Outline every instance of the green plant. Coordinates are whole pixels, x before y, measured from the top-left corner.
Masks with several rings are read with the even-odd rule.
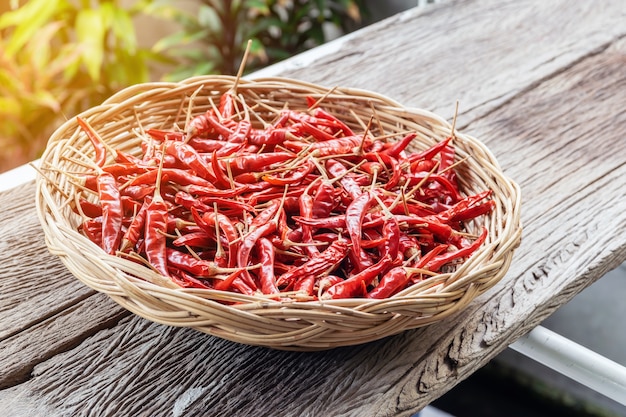
[[[191,76],[211,73],[232,74],[236,72],[248,41],[252,40],[249,60],[245,68],[250,71],[275,62],[328,41],[324,26],[333,26],[341,32],[346,32],[358,24],[365,9],[363,0],[201,0],[193,10],[186,11],[176,7],[170,1],[156,1],[152,10],[156,15],[177,21],[181,27],[181,31],[160,40],[155,46],[155,51],[169,55],[178,65],[169,75],[170,80],[179,80]]]
[[[146,8],[150,1],[139,1],[128,7],[123,7],[120,1],[112,0],[99,2],[59,0],[31,0],[0,15],[0,121],[0,146],[3,152],[0,161],[0,171],[13,167],[38,156],[49,136],[66,118],[101,102],[117,90],[132,84],[147,81],[149,77],[148,63],[156,57],[153,52],[138,46],[132,18]]]

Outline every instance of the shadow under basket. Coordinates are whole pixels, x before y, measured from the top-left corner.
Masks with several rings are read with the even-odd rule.
[[[169,279],[140,263],[108,254],[78,231],[82,219],[72,208],[72,203],[82,191],[71,177],[91,171],[80,160],[94,155],[93,145],[79,126],[76,118],[71,118],[52,135],[41,161],[41,171],[37,178],[36,207],[50,252],[58,256],[75,277],[88,286],[107,295],[126,309],[151,321],[168,325],[190,327],[215,336],[240,343],[289,350],[319,350],[364,343],[439,321],[462,309],[472,300],[496,284],[506,273],[521,239],[519,187],[503,174],[495,158],[481,141],[454,131],[455,159],[461,162],[457,168],[460,189],[463,195],[473,195],[490,188],[495,207],[490,213],[466,224],[465,232],[478,235],[484,226],[489,231],[486,240],[470,257],[450,271],[427,278],[386,299],[375,300],[364,298],[305,301],[278,301],[260,296],[250,296],[228,291],[178,287]],[[410,144],[411,151],[425,150],[452,134],[452,126],[441,117],[424,110],[404,107],[390,99],[372,92],[347,88],[332,89],[291,79],[266,78],[249,81],[227,76],[193,77],[180,83],[150,83],[133,86],[119,92],[102,104],[81,114],[109,146],[136,156],[141,156],[141,138],[136,131],[169,127],[175,123],[184,127],[188,107],[195,116],[211,108],[211,98],[215,102],[237,82],[236,91],[249,106],[254,106],[258,115],[271,120],[276,114],[263,110],[271,107],[281,109],[287,102],[290,109],[303,111],[308,108],[307,97],[322,98],[323,108],[360,131],[375,114],[375,125],[387,134],[414,131],[418,135]]]

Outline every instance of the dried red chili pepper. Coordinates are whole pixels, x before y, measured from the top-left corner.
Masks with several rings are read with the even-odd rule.
[[[259,239],[272,233],[277,229],[277,225],[276,221],[272,221],[276,214],[280,206],[280,202],[276,202],[265,209],[254,218],[250,225],[250,231],[241,238],[237,253],[237,266],[240,268],[246,268],[248,265],[250,254],[256,243]],[[243,272],[242,277],[249,286],[251,281],[253,283],[247,270]]]
[[[223,163],[229,165],[231,172],[235,175],[247,172],[257,172],[266,168],[274,164],[281,163],[293,159],[295,155],[289,152],[272,152],[274,153],[248,154],[226,159]]]
[[[408,158],[411,163],[416,162],[422,160],[431,160],[445,148],[449,143],[452,138],[453,137],[449,137],[444,140],[435,144],[430,148],[424,151],[416,153],[411,154]]]
[[[167,245],[165,232],[167,231],[167,206],[159,194],[156,194],[148,206],[146,213],[144,235],[144,241],[146,256],[148,261],[161,275],[165,276],[169,275],[167,263]]]
[[[192,170],[198,176],[211,182],[215,182],[216,178],[210,167],[195,149],[186,143],[177,141],[165,141],[165,152],[174,157]]]
[[[225,239],[224,243],[228,248],[228,258],[227,265],[232,268],[236,266],[237,262],[236,253],[237,255],[239,249],[238,234],[236,227],[227,216],[221,213],[213,211],[206,211],[199,220],[199,215],[193,215],[199,225],[201,225],[206,232],[211,226],[215,230],[219,230],[220,236],[215,236],[218,240],[223,233]],[[193,209],[191,213],[195,213]]]
[[[256,243],[257,255],[261,264],[261,266],[257,273],[260,288],[262,293],[267,294],[275,294],[280,292],[277,286],[276,287],[274,266],[275,260],[275,250],[271,241],[265,238],[260,238]]]
[[[342,163],[333,159],[328,159],[326,162],[326,168],[328,173],[332,175],[331,179],[336,178],[340,178],[339,182],[351,198],[355,199],[363,193],[360,186],[354,181],[354,179],[346,175],[348,170]]]
[[[310,274],[300,278],[296,280],[293,286],[293,291],[299,293],[304,294],[310,296],[314,296],[314,291],[315,283],[318,278],[316,275]]]
[[[365,215],[370,208],[376,203],[376,200],[373,193],[368,192],[362,194],[358,197],[347,207],[345,216],[346,228],[351,240],[352,246],[351,251],[357,256],[356,258],[357,264],[353,266],[359,271],[363,270],[367,266],[360,255],[361,251],[361,247],[360,243],[362,226]]]
[[[156,140],[160,142],[173,140],[177,141],[181,141],[185,139],[185,135],[184,132],[169,131],[157,129],[149,128],[151,129],[146,129],[146,133]]]
[[[105,165],[107,156],[106,146],[104,141],[88,122],[80,117],[77,117],[76,120],[79,125],[87,135],[91,142],[95,152],[94,162],[98,167],[102,167]]]
[[[327,180],[321,180],[314,193],[312,208],[312,217],[319,218],[330,216],[335,206],[334,195],[334,187]]]
[[[285,141],[284,145],[286,148],[296,152],[300,152],[306,149],[312,155],[319,157],[355,153],[365,138],[356,134],[355,136],[336,138],[332,137],[310,144],[300,141]]]
[[[173,240],[172,243],[175,246],[180,246],[203,247],[208,247],[212,245],[214,241],[207,233],[203,231],[187,233]]]
[[[427,269],[433,271],[439,271],[442,266],[448,263],[458,259],[470,256],[474,252],[483,244],[486,239],[488,232],[486,228],[483,228],[481,235],[469,245],[454,251],[447,252],[444,254],[439,255],[434,258],[424,266]]]
[[[211,278],[220,274],[233,272],[232,270],[223,268],[219,266],[214,262],[198,259],[188,254],[172,248],[166,248],[167,262],[169,266],[179,269],[191,274],[196,277]]]
[[[277,186],[298,184],[303,180],[312,172],[315,167],[313,163],[309,161],[305,161],[304,163],[300,165],[294,170],[290,171],[291,175],[284,176],[278,175],[263,175],[262,180]]]
[[[476,207],[483,200],[487,198],[493,193],[490,189],[477,194],[468,196],[456,202],[453,206],[446,210],[436,214],[437,218],[444,222],[451,223],[457,221],[466,220],[470,217],[467,212],[471,207]],[[480,209],[480,211],[485,210],[485,213],[489,211],[492,205],[488,205]]]
[[[211,289],[211,286],[204,282],[204,281],[193,276],[180,269],[170,267],[168,273],[169,271],[169,276],[175,283],[181,287],[188,288],[194,288]]]
[[[299,138],[291,128],[280,127],[271,125],[263,130],[256,129],[252,129],[247,139],[248,143],[253,145],[270,147],[268,148],[274,150],[275,145],[281,145],[287,140],[296,140]]]
[[[205,179],[197,176],[189,172],[182,169],[170,168],[162,168],[161,182],[170,181],[183,186],[189,185],[204,186],[211,187],[212,183]],[[159,176],[158,170],[156,168],[143,174],[136,176],[128,183],[129,186],[136,185],[151,185],[156,183]]]
[[[349,127],[343,122],[339,119],[330,113],[329,113],[320,107],[316,107],[312,112],[313,116],[316,117],[318,122],[322,120],[326,120],[330,121],[332,126],[337,128],[341,131],[344,136],[354,136],[355,134],[350,127]]]
[[[394,263],[398,257],[400,245],[400,237],[401,233],[398,221],[396,218],[392,217],[385,220],[382,230],[382,235],[385,239],[381,253],[381,258],[388,256]]]
[[[391,258],[388,256],[384,256],[379,262],[344,280],[332,286],[323,294],[322,298],[325,299],[346,298],[361,297],[366,295],[366,289],[368,285],[391,264]]]
[[[80,207],[80,209],[84,215],[90,218],[94,218],[102,216],[102,205],[94,203],[84,198],[80,198],[78,203]]]
[[[367,295],[368,298],[379,299],[387,298],[394,294],[398,290],[405,287],[408,282],[409,282],[410,276],[406,268],[402,267],[394,267],[385,274],[381,279],[378,285],[371,291]]]
[[[316,257],[309,260],[303,264],[292,268],[287,272],[278,277],[276,285],[280,288],[287,288],[293,285],[299,278],[309,275],[318,275],[324,272],[329,273],[346,257],[349,246],[348,241],[344,239],[337,239],[330,246]]]
[[[122,252],[127,252],[135,247],[141,236],[145,225],[146,213],[152,198],[148,198],[143,201],[142,205],[133,218],[122,238],[120,250]]]
[[[242,120],[237,123],[235,128],[233,132],[229,135],[227,140],[228,142],[243,143],[246,141],[249,136],[251,129],[251,124],[249,120]]]
[[[87,219],[81,224],[80,229],[87,238],[94,243],[101,247],[102,247],[102,226],[103,220],[102,216],[90,219]]]
[[[392,143],[381,151],[381,153],[388,155],[394,158],[398,158],[400,155],[417,135],[416,133],[412,132],[405,136],[400,140]]]
[[[115,178],[110,174],[103,172],[97,177],[98,187],[98,194],[102,210],[102,215],[103,219],[102,226],[102,247],[105,252],[109,254],[115,254],[119,247],[122,236],[122,224],[124,216],[121,197]]]

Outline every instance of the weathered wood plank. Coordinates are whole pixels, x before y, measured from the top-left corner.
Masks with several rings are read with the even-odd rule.
[[[278,67],[282,75],[333,87],[337,85],[372,90],[390,97],[405,105],[424,108],[452,119],[455,100],[460,102],[460,126],[490,112],[547,79],[591,55],[599,53],[614,41],[625,35],[623,2],[617,0],[592,2],[489,0],[485,1],[447,1],[422,9],[413,9],[389,18],[323,48],[323,53],[306,54]],[[277,72],[271,67],[260,73],[272,75]]]
[[[28,378],[34,366],[62,351],[72,348],[85,338],[101,329],[112,325],[128,313],[108,298],[86,287],[73,277],[57,257],[50,254],[46,248],[41,227],[34,208],[34,182],[0,193],[0,237],[0,263],[2,270],[0,278],[0,361],[2,368],[0,375],[0,389],[19,383]]]
[[[67,270],[58,258],[50,254],[45,245],[42,229],[34,208],[34,182],[0,193],[0,263],[1,267],[0,276],[0,341],[5,339],[39,322],[88,296],[94,292],[78,282]]]
[[[505,279],[462,312],[439,323],[370,344],[315,353],[282,352],[238,345],[185,329],[167,328],[132,316],[83,340],[82,344],[35,366],[30,380],[0,392],[0,408],[18,416],[44,410],[49,415],[296,415],[410,415],[451,388],[568,300],[626,258],[626,214],[620,206],[626,200],[625,119],[626,75],[623,70],[626,53],[623,29],[616,21],[624,18],[620,1],[594,2],[594,7],[564,2],[461,2],[442,6],[417,19],[394,18],[363,33],[364,45],[354,43],[306,68],[290,70],[284,74],[325,84],[364,87],[388,94],[404,103],[446,111],[457,97],[469,110],[460,117],[465,132],[481,138],[491,147],[507,173],[522,185],[524,240]],[[385,37],[387,25],[399,25],[397,36]],[[104,319],[100,316],[82,320],[86,328]],[[394,57],[405,57],[412,71],[399,72],[407,62],[394,62]],[[562,23],[563,30],[553,30],[556,18]],[[412,44],[421,35],[430,42]],[[367,62],[374,72],[362,71]],[[407,43],[415,52],[405,53]]]
[[[107,296],[100,294],[95,294],[62,309],[25,330],[5,339],[0,342],[0,362],[3,366],[3,371],[0,378],[0,389],[5,388],[21,383],[29,378],[34,367],[38,364],[61,352],[75,348],[85,339],[102,329],[114,326],[119,320],[130,313],[116,304]],[[63,292],[67,291],[66,287]]]

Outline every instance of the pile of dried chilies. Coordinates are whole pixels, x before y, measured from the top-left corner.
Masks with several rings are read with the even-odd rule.
[[[493,210],[490,190],[464,198],[459,191],[455,169],[453,142],[450,137],[423,151],[410,153],[407,148],[416,133],[399,134],[389,138],[372,136],[368,127],[356,134],[346,123],[323,109],[310,97],[308,111],[277,110],[274,120],[258,123],[251,108],[232,92],[226,92],[212,108],[191,120],[184,131],[146,130],[141,158],[109,147],[83,118],[77,119],[96,149],[92,172],[74,179],[84,192],[92,192],[98,199],[79,197],[75,210],[85,217],[79,230],[108,253],[143,262],[181,286],[261,295],[274,299],[310,300],[354,297],[385,298],[471,255],[486,240],[487,230],[475,237],[463,232],[462,223]]]

